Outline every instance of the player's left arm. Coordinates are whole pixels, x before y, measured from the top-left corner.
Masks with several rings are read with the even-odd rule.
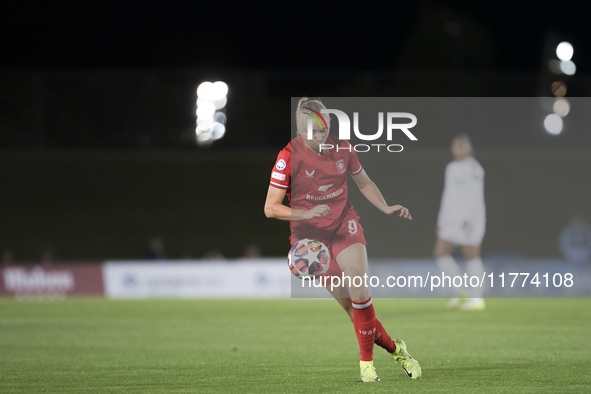
[[[371,180],[363,168],[361,171],[354,175],[352,175],[354,181],[355,181],[361,192],[370,202],[380,210],[388,215],[397,214],[397,216],[412,220],[412,216],[410,214],[408,209],[400,205],[389,206],[386,202],[378,188],[372,180]]]

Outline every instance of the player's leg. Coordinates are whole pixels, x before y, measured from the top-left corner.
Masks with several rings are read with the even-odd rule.
[[[353,314],[353,305],[350,297],[348,294],[348,289],[343,286],[333,288],[330,285],[326,287],[329,292],[346,312],[352,322],[354,321]],[[383,348],[390,353],[394,353],[396,349],[395,343],[386,331],[382,324],[376,317],[375,321],[376,327],[375,344]],[[341,277],[343,276],[339,275],[337,276]],[[330,284],[330,281],[326,282]]]
[[[354,310],[351,298],[348,294],[348,290],[342,283],[341,286],[336,288],[331,286],[326,287],[329,292],[347,313],[351,321],[354,322]],[[396,344],[388,334],[379,320],[375,317],[375,328],[376,330],[374,343],[383,348],[393,355],[397,349]],[[372,379],[364,373],[366,380],[372,381]],[[332,275],[337,275],[333,270]],[[342,274],[337,276],[342,278]],[[374,377],[373,381],[375,381]]]
[[[375,324],[375,314],[368,287],[363,282],[363,278],[367,276],[368,270],[368,265],[366,247],[363,243],[355,243],[340,251],[336,258],[337,263],[344,275],[342,283],[346,287],[351,298],[353,309],[353,320],[360,347],[361,361],[372,361],[373,347],[376,329]]]
[[[333,284],[329,278],[326,285],[327,290],[345,311],[348,315],[351,321],[354,322],[353,312],[354,310],[351,298],[347,289],[342,282],[339,287],[334,287],[329,284]],[[396,346],[394,342],[383,327],[380,321],[376,317],[375,321],[376,327],[375,344],[385,349],[390,353],[394,353]],[[327,276],[336,276],[341,279],[343,274],[335,260],[333,265],[329,271]]]
[[[347,247],[337,255],[337,261],[346,278],[351,277],[351,284],[345,282],[345,286],[347,286],[352,297],[353,313],[353,320],[360,348],[361,362],[361,376],[364,381],[373,381],[368,378],[375,376],[375,380],[379,380],[373,367],[373,342],[377,344],[393,354],[394,359],[399,363],[410,377],[415,379],[421,377],[421,369],[419,363],[408,354],[404,341],[400,340],[393,341],[381,323],[375,316],[375,312],[368,287],[364,286],[355,286],[354,277],[363,278],[368,272],[367,254],[366,245],[357,243]]]
[[[334,288],[330,286],[330,281],[328,281],[326,288],[333,297],[345,311],[349,317],[352,323],[354,321],[353,312],[354,309],[352,303],[350,296],[348,295],[348,291],[346,287],[340,286]]]
[[[483,263],[480,256],[480,245],[463,245],[462,248],[463,257],[466,262],[467,273],[469,277],[475,276],[482,280],[485,273]],[[485,309],[485,304],[483,299],[484,289],[483,287],[470,287],[470,300],[461,306],[463,310],[474,310],[479,311]]]
[[[353,323],[354,321],[354,307],[348,289],[342,281],[341,281],[343,273],[335,260],[331,261],[331,266],[325,275],[329,277],[335,276],[339,278],[339,287],[333,287],[332,284],[336,284],[336,279],[334,283],[329,279],[324,283],[327,283],[326,288],[333,297],[345,311]],[[374,342],[379,346],[385,349],[390,353],[394,353],[396,346],[394,342],[383,327],[380,321],[376,317],[375,321],[376,331]]]
[[[455,246],[452,242],[442,239],[438,237],[436,241],[433,254],[438,267],[441,272],[450,277],[461,276],[460,270],[456,260],[452,257],[452,253]],[[460,294],[454,287],[452,290],[452,297],[448,303],[448,308],[455,308],[459,306],[460,302]]]
[[[333,297],[345,311],[353,323],[356,330],[357,331],[354,318],[355,310],[348,288],[342,280],[343,278],[343,272],[340,268],[335,259],[331,261],[331,265],[325,276],[327,275],[326,288]],[[360,372],[362,381],[367,382],[375,382],[380,380],[373,366],[373,361],[360,361]],[[338,282],[339,286],[335,287],[337,282],[336,278],[339,278]],[[336,277],[333,283],[332,277]],[[357,335],[358,340],[359,342],[359,335]]]
[[[373,365],[373,349],[376,332],[375,313],[368,287],[364,283],[359,281],[366,277],[368,270],[368,265],[366,247],[363,243],[355,243],[348,246],[338,253],[336,260],[343,273],[343,284],[347,289],[350,295],[353,309],[353,322],[360,349],[360,359],[361,379],[365,382],[374,382],[379,380]]]
[[[329,249],[331,257],[329,268],[326,273],[322,275],[322,280],[327,290],[343,309],[347,314],[353,323],[353,308],[350,295],[347,288],[343,284],[341,279],[343,273],[336,261],[334,253],[332,249],[332,242],[329,240],[324,240],[323,242]]]

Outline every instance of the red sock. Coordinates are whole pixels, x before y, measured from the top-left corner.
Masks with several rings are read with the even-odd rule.
[[[388,334],[384,328],[379,320],[375,318],[376,333],[375,338],[375,343],[386,350],[390,353],[394,353],[396,346],[394,342]]]
[[[374,307],[373,307],[371,297],[368,301],[361,303],[352,302],[353,306],[354,326],[360,349],[360,356],[361,361],[372,361],[373,357],[373,348],[376,334],[375,315]]]

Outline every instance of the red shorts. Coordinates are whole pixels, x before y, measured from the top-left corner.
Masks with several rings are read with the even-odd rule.
[[[326,273],[320,276],[341,276],[342,272],[336,261],[338,254],[348,247],[356,243],[361,243],[367,246],[367,243],[364,237],[364,229],[360,224],[357,212],[350,210],[343,219],[338,229],[327,236],[315,235],[311,237],[306,236],[306,234],[302,234],[297,238],[310,238],[321,242],[328,247],[330,255],[330,266]]]

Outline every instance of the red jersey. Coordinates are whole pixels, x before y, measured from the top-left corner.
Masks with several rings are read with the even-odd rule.
[[[335,146],[323,155],[319,155],[306,146],[302,137],[298,136],[291,141],[279,154],[271,175],[270,185],[278,188],[285,189],[292,209],[309,210],[318,205],[325,204],[330,207],[330,212],[325,218],[315,218],[311,220],[295,221],[290,222],[292,235],[290,239],[293,244],[302,238],[325,239],[338,230],[347,214],[353,211],[353,206],[348,200],[347,176],[348,172],[354,175],[361,172],[362,167],[352,146],[345,140],[340,140],[330,135],[325,143]]]

